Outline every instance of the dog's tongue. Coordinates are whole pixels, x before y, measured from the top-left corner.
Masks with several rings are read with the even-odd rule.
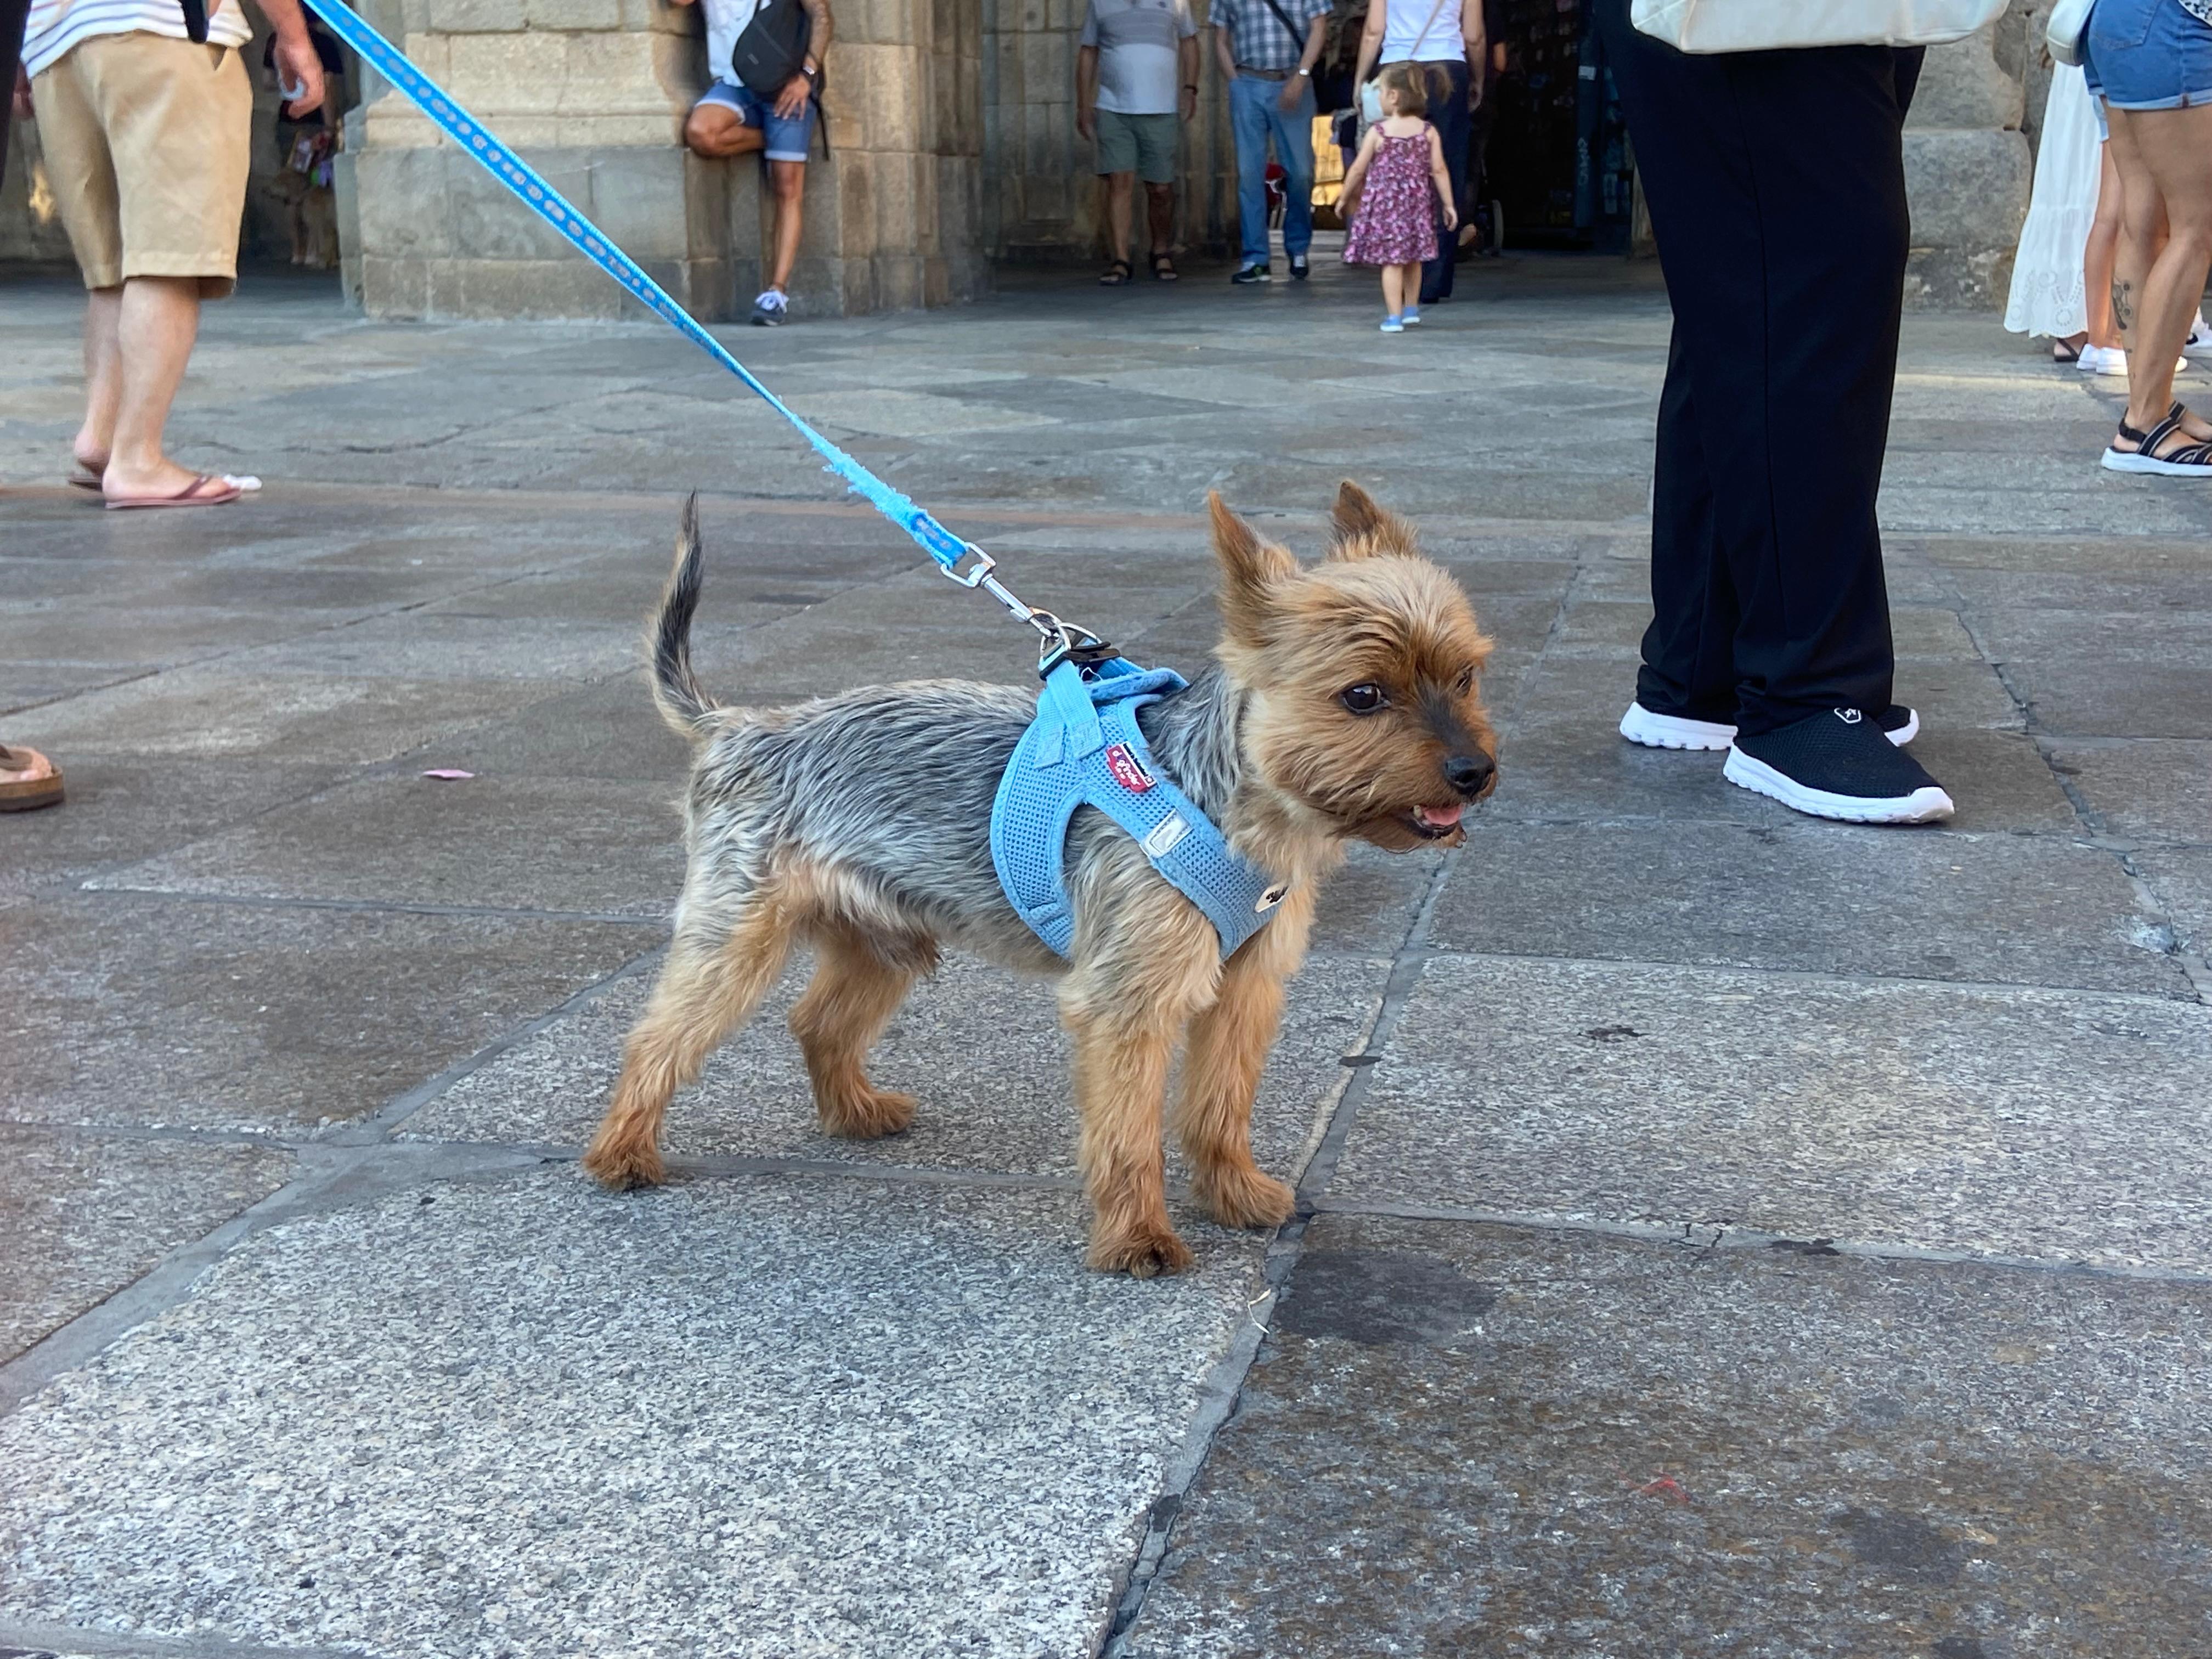
[[[1462,819],[1464,807],[1457,803],[1442,808],[1424,806],[1416,809],[1416,818],[1425,826],[1436,829],[1447,829],[1457,826]]]

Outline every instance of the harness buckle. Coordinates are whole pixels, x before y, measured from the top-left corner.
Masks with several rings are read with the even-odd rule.
[[[1033,612],[1032,621],[1038,624],[1042,635],[1036,672],[1042,680],[1065,661],[1086,671],[1105,662],[1121,658],[1123,653],[1082,624],[1065,622],[1048,612]]]

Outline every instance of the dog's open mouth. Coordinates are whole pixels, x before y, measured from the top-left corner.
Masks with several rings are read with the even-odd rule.
[[[1407,820],[1416,834],[1426,839],[1436,840],[1445,838],[1462,829],[1464,807],[1461,802],[1440,807],[1419,806],[1407,815]]]

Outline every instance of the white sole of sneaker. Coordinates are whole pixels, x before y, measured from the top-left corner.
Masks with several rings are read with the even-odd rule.
[[[1804,787],[1772,767],[1738,750],[1731,748],[1723,775],[1735,785],[1770,797],[1803,814],[1840,821],[1871,823],[1922,823],[1948,818],[1956,808],[1945,791],[1933,786],[1917,789],[1906,797],[1882,799],[1847,796]]]
[[[1620,722],[1619,733],[1623,738],[1643,746],[1681,750],[1717,751],[1730,749],[1735,732],[1735,726],[1655,714],[1633,702]]]
[[[1893,732],[1885,732],[1893,744],[1900,747],[1909,745],[1919,733],[1921,727],[1920,719],[1916,708],[1908,708],[1908,720],[1905,726]]]
[[[2107,447],[2100,462],[2104,469],[2118,472],[2194,477],[2212,477],[2212,465],[2174,462],[2137,452],[2121,452]]]

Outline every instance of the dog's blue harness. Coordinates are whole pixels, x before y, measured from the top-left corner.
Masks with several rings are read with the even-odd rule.
[[[1155,766],[1137,718],[1138,710],[1188,685],[1172,669],[1146,670],[1115,656],[1084,665],[1064,659],[1047,672],[1036,716],[1019,742],[1002,775],[991,812],[990,836],[994,863],[1008,900],[1040,939],[1062,957],[1069,956],[1075,922],[1065,876],[1066,833],[1073,813],[1082,805],[1097,807],[1134,839],[1153,866],[1205,913],[1217,933],[1224,960],[1271,919],[1288,888],[1235,853],[1213,823]]]

